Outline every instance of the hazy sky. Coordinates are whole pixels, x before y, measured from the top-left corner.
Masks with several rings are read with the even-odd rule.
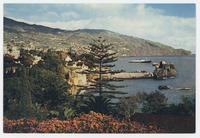
[[[21,21],[49,26],[59,28],[71,30],[88,28],[93,29],[105,29],[120,33],[129,35],[160,42],[167,44],[176,48],[183,48],[195,52],[195,35],[196,25],[195,8],[195,4],[4,4],[4,16]]]

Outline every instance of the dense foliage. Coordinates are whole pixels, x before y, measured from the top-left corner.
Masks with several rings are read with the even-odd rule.
[[[84,112],[88,112],[93,111],[106,114],[111,114],[113,111],[114,107],[113,106],[113,102],[112,104],[111,99],[103,96],[91,96],[87,99],[88,100],[83,102],[85,103],[81,106],[81,110]]]
[[[187,97],[182,97],[182,101],[180,103],[176,104],[170,104],[161,109],[158,113],[161,114],[169,114],[185,116],[194,116],[195,114],[195,100],[194,96],[189,96]]]
[[[29,77],[24,76],[18,77],[20,76],[14,76],[16,77],[6,78],[4,80],[4,115],[5,115],[12,118],[27,117],[31,116],[33,112],[32,111],[32,103],[31,90],[32,90],[30,82],[28,78]],[[13,114],[14,113],[16,114]]]
[[[33,51],[21,50],[20,55],[18,59],[14,59],[14,57],[8,55],[4,56],[4,64],[5,62],[4,68],[5,72],[4,73],[4,115],[9,118],[34,117],[34,116],[38,118],[43,119],[49,117],[56,117],[67,118],[70,116],[74,116],[74,109],[71,108],[71,106],[73,99],[67,92],[68,86],[66,81],[64,77],[61,73],[64,69],[61,67],[64,65],[63,60],[57,52],[47,51],[46,53],[42,53],[44,60],[36,65],[32,65],[34,58],[34,54],[42,54]]]
[[[136,95],[128,97],[121,98],[119,102],[118,113],[120,117],[130,118],[134,115],[136,111],[141,111],[144,113],[157,114],[162,115],[160,114],[167,115],[165,114],[172,115],[181,115],[194,116],[195,112],[195,100],[194,95],[190,96],[184,96],[181,98],[181,102],[177,104],[173,103],[169,104],[167,103],[167,99],[165,95],[158,91],[154,91],[156,92],[148,93],[137,93]]]
[[[154,91],[156,92],[149,93],[151,94],[143,93],[137,95],[139,96],[142,103],[142,111],[145,112],[152,113],[156,113],[160,111],[161,109],[165,107],[167,103],[167,99],[164,94],[163,94],[158,91]]]
[[[132,117],[135,113],[137,110],[140,103],[139,101],[139,97],[137,96],[133,96],[129,97],[122,97],[119,102],[119,105],[117,110],[118,114],[118,116],[127,118],[128,119]]]

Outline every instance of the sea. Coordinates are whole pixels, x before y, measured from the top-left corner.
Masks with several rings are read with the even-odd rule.
[[[174,78],[164,80],[148,79],[135,79],[120,81],[110,82],[116,85],[124,86],[123,88],[119,88],[120,91],[127,92],[126,96],[131,96],[141,92],[151,93],[152,92],[159,91],[165,95],[168,99],[168,103],[174,103],[176,104],[181,102],[181,98],[184,96],[195,96],[195,55],[190,55],[192,56],[159,56],[137,57],[121,57],[114,63],[115,67],[112,68],[115,70],[124,70],[128,72],[139,71],[144,70],[149,72],[153,72],[154,68],[155,67],[151,65],[154,62],[160,63],[159,62],[164,60],[166,62],[175,64],[176,69],[177,73],[176,77]],[[130,63],[128,62],[135,59],[144,59],[151,60],[152,62],[152,63]],[[165,90],[160,90],[158,89],[159,85],[166,85],[171,87],[171,89]],[[191,88],[191,90],[177,90],[180,88]]]

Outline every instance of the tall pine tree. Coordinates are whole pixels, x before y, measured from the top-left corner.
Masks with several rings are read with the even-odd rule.
[[[88,46],[86,54],[85,62],[90,65],[90,74],[98,75],[97,79],[95,81],[91,82],[91,84],[89,88],[87,88],[87,93],[89,96],[88,100],[85,102],[88,111],[92,110],[98,112],[104,113],[108,113],[114,108],[115,104],[112,99],[115,98],[119,98],[115,95],[120,94],[126,94],[126,93],[118,91],[115,89],[122,86],[116,86],[111,84],[106,80],[104,79],[103,75],[105,75],[113,72],[110,68],[114,66],[113,62],[117,61],[117,53],[112,50],[114,49],[112,44],[107,42],[106,40],[101,37],[96,38],[98,39],[93,39],[93,42]]]

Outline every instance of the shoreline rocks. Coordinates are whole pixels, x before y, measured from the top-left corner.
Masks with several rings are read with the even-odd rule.
[[[155,79],[165,79],[171,77],[176,77],[176,70],[175,65],[171,63],[167,63],[166,61],[160,61],[160,63],[154,65],[155,67],[155,69],[153,73]]]
[[[149,78],[153,78],[153,73],[151,72],[119,72],[121,73],[109,74],[107,75],[106,79],[114,80],[118,80],[121,79],[119,80],[132,79],[136,79]]]

